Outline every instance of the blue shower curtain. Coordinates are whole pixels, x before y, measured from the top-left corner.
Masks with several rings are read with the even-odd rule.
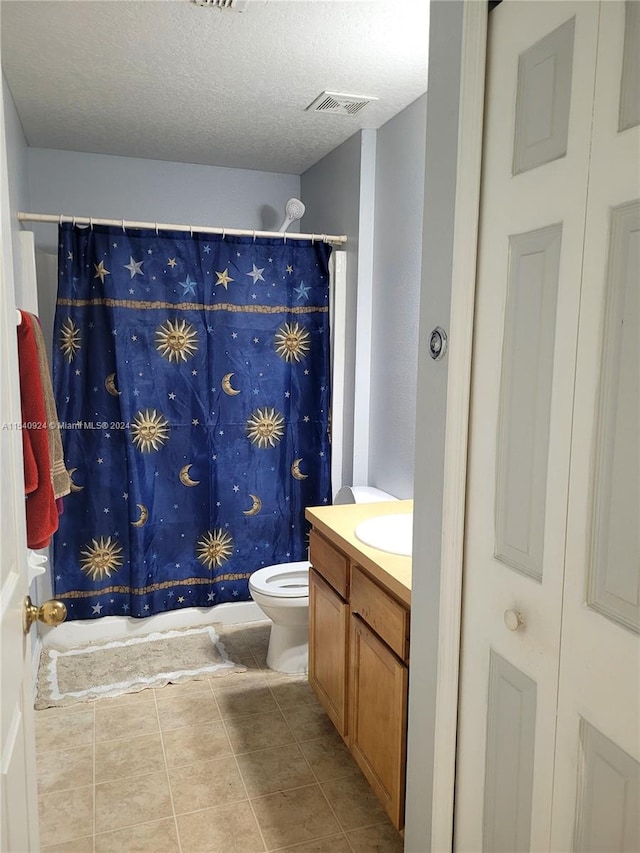
[[[54,541],[54,592],[67,606],[70,620],[119,615],[142,617],[173,609],[249,599],[248,579],[252,572],[266,565],[307,558],[308,538],[304,507],[330,503],[329,246],[320,242],[135,230],[100,226],[84,228],[64,222],[59,230],[59,285],[54,334],[54,384],[66,461],[73,483]]]

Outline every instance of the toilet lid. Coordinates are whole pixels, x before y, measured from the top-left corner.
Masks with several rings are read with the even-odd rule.
[[[308,574],[310,565],[308,561],[270,566],[254,572],[249,579],[249,587],[263,594],[278,597],[307,597],[309,593],[309,585]]]

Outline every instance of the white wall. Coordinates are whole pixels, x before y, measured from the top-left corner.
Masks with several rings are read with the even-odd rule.
[[[27,163],[27,145],[9,88],[3,74],[2,78],[8,177],[9,200],[11,209],[13,262],[16,294],[16,301],[24,307],[36,307],[27,303],[23,303],[20,290],[22,277],[19,244],[19,236],[20,227],[15,215],[19,210],[28,207],[30,202],[29,193]]]
[[[345,248],[347,256],[347,331],[344,424],[344,457],[342,484],[353,484],[353,437],[355,364],[359,234],[360,227],[361,155],[361,134],[359,131],[301,176],[300,197],[306,205],[306,212],[301,224],[304,231],[347,235],[348,241]],[[334,490],[341,484],[333,483]]]
[[[405,853],[427,853],[430,848],[432,813],[436,685],[437,681],[440,579],[443,542],[443,511],[445,436],[447,409],[448,358],[433,362],[428,353],[428,332],[437,325],[449,329],[453,259],[453,243],[458,147],[458,120],[463,17],[466,0],[437,0],[430,5],[430,52],[427,103],[425,189],[422,278],[420,304],[420,338],[418,352],[417,434],[415,460],[415,514],[412,584],[411,658],[409,695]]]
[[[425,94],[385,124],[377,133],[375,188],[375,215],[370,409],[369,480],[371,484],[401,498],[413,498],[415,426],[424,190],[424,172],[427,98]]]
[[[292,175],[47,149],[29,148],[27,154],[31,212],[146,221],[269,230],[279,228],[283,219],[286,200],[300,193],[300,177]],[[49,265],[40,257],[38,263],[39,312],[46,337],[51,337],[57,282],[42,275]],[[25,223],[25,227],[34,231],[38,250],[57,255],[57,225]],[[300,230],[297,222],[290,230]]]
[[[200,225],[221,226],[262,230],[278,229],[284,217],[284,205],[289,197],[298,195],[300,188],[299,176],[254,171],[47,149],[29,148],[28,153],[28,170],[33,212]],[[38,227],[36,238],[41,247],[54,250],[57,244],[55,227]]]

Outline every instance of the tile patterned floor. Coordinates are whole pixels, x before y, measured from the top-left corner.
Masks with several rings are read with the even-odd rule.
[[[285,850],[300,853],[401,853],[404,844],[303,678],[284,676],[268,670],[265,661],[269,625],[255,624],[222,629],[230,658],[249,667],[247,673],[184,683],[69,707],[35,712],[42,853],[256,853]]]

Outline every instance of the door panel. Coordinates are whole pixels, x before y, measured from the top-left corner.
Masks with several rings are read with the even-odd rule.
[[[640,200],[611,210],[610,253],[606,279],[601,374],[595,421],[595,464],[592,485],[591,545],[588,565],[587,602],[589,606],[624,626],[640,632],[640,612],[637,541],[640,512],[639,478],[640,462],[636,437],[640,429],[639,414],[640,407],[638,349],[640,304],[638,290],[638,276],[640,253]]]
[[[531,812],[535,745],[536,683],[492,651],[489,674],[483,849],[495,853],[515,853],[528,849],[531,824]]]
[[[572,18],[520,54],[518,65],[518,83],[516,109],[513,175],[535,168],[565,155],[567,150],[575,26],[576,21]]]
[[[569,463],[582,261],[599,5],[592,2],[530,3],[503,1],[489,16],[485,130],[473,357],[466,523],[458,751],[456,778],[454,842],[456,851],[492,850],[492,843],[521,850],[550,850],[556,719]],[[527,746],[530,750],[532,725],[534,750],[531,761],[493,763],[495,722],[489,714],[490,661],[498,655],[528,687]],[[523,122],[529,142],[548,138],[559,91],[563,117],[568,116],[566,143],[526,161],[526,171],[518,171],[518,149]],[[511,794],[531,821],[508,819],[502,801],[492,792],[509,790],[516,773],[520,789]],[[509,738],[517,740],[518,713],[513,707]],[[547,60],[554,52],[561,57],[554,66],[565,82],[555,78]],[[504,619],[506,610],[522,616],[508,628]],[[535,71],[536,56],[545,66]]]
[[[640,193],[640,125],[619,131],[619,106],[623,76],[626,8],[623,2],[604,2],[601,7],[596,87],[594,99],[589,201],[587,210],[573,420],[558,709],[556,767],[552,842],[554,850],[593,850],[640,851],[640,829],[624,820],[618,757],[628,756],[626,785],[637,785],[640,757],[640,642],[636,619],[640,583],[639,504],[640,459],[638,422],[640,362],[638,283],[640,279],[639,225]],[[609,801],[617,789],[610,816],[598,828],[589,823],[585,810],[591,791]],[[612,743],[600,760],[588,758],[597,736],[584,737],[587,730]],[[636,44],[630,46],[627,26],[626,49],[640,55],[640,32],[635,31]],[[575,802],[583,805],[575,817]]]
[[[584,720],[580,720],[580,752],[578,798],[576,812],[576,831],[573,850],[578,851],[623,851],[627,853],[637,853],[639,833],[640,774],[638,762]]]
[[[0,455],[2,482],[0,500],[0,851],[34,851],[39,850],[32,680],[29,640],[22,632],[23,599],[28,592],[22,458],[21,416],[19,399],[15,297],[11,248],[11,221],[7,185],[4,113],[0,91]]]
[[[560,224],[529,233],[510,237],[505,324],[499,409],[496,497],[496,559],[537,580],[542,580],[549,433],[558,278],[562,230]]]

